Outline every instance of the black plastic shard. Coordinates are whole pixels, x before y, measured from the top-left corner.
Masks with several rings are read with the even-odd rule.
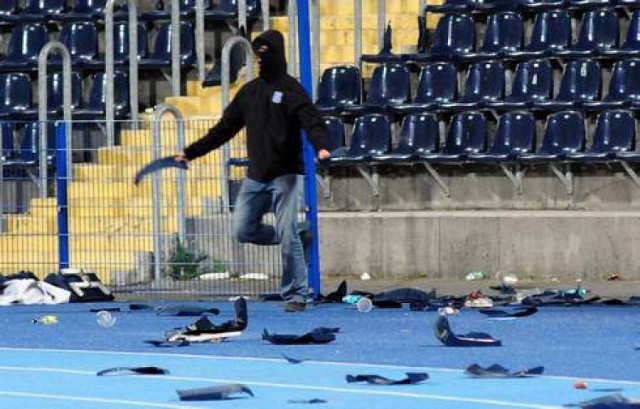
[[[406,372],[407,377],[403,379],[398,380],[394,380],[378,375],[347,375],[346,379],[348,383],[361,382],[366,382],[370,384],[381,385],[393,385],[416,384],[421,382],[429,378],[428,374],[424,372],[418,372],[414,373]]]
[[[220,310],[216,308],[203,308],[185,305],[178,305],[174,306],[170,306],[155,308],[159,315],[176,316],[200,316],[208,314],[219,315]]]
[[[329,402],[328,400],[317,398],[312,398],[314,399],[300,400],[288,400],[287,403],[294,404],[324,404]]]
[[[466,373],[472,376],[482,378],[516,378],[529,377],[537,375],[541,375],[544,371],[544,367],[542,366],[535,367],[512,372],[508,369],[498,364],[495,364],[485,368],[477,364],[473,364],[466,368]]]
[[[578,407],[584,409],[633,409],[640,408],[640,400],[634,399],[626,398],[619,394],[614,394],[582,402],[575,404],[563,405],[569,407]]]
[[[181,162],[175,161],[173,156],[168,156],[161,158],[157,159],[150,162],[138,171],[135,176],[134,182],[136,185],[140,183],[144,177],[150,174],[163,169],[170,168],[176,168],[185,170],[188,169],[186,162]]]
[[[335,334],[340,329],[330,328],[319,327],[321,328],[316,328],[309,332],[303,335],[285,334],[270,334],[265,328],[263,331],[262,339],[278,345],[293,345],[316,344],[323,344],[334,341],[336,338]]]
[[[254,398],[253,392],[247,387],[241,384],[227,384],[212,387],[183,390],[178,390],[176,391],[179,396],[180,400],[187,401],[219,400],[229,399],[230,395],[241,393],[244,393]]]
[[[287,356],[288,355],[282,354],[281,354],[286,361],[292,364],[299,364],[303,362],[305,361],[301,359],[292,358]]]
[[[449,347],[477,347],[500,346],[502,345],[500,340],[493,338],[490,334],[479,332],[473,332],[462,335],[457,335],[453,332],[445,315],[440,315],[434,326],[434,334],[443,344]]]
[[[113,375],[163,375],[169,374],[169,371],[165,369],[153,366],[146,366],[142,367],[117,367],[105,369],[97,372],[96,375],[98,376]]]
[[[480,308],[477,310],[481,313],[490,317],[523,317],[531,315],[537,312],[537,307],[533,306],[524,306],[522,307],[500,308]]]
[[[144,342],[148,344],[152,345],[156,347],[182,347],[190,345],[190,342],[184,339],[181,339],[172,341],[164,340],[145,340]]]
[[[322,298],[322,302],[329,303],[341,303],[343,298],[347,295],[347,283],[345,279],[339,285],[335,291]]]

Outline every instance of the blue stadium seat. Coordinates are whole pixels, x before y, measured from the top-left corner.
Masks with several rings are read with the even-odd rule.
[[[434,37],[434,41],[428,53],[423,55],[411,55],[406,59],[419,61],[436,60],[451,60],[455,58],[469,54],[475,51],[476,34],[475,23],[473,19],[468,15],[462,14],[446,14],[438,20]]]
[[[503,99],[505,90],[505,81],[504,68],[500,62],[496,61],[486,61],[472,64],[469,68],[466,81],[464,94],[459,101],[450,103],[441,103],[440,106],[449,109],[469,109],[484,108],[490,106],[490,104]]]
[[[437,152],[440,138],[440,130],[438,118],[432,113],[416,113],[405,116],[402,122],[399,134],[397,146],[391,152],[383,154],[375,154],[372,158],[375,162],[388,163],[394,163],[411,162],[420,158],[421,155]]]
[[[349,148],[345,155],[337,155],[330,157],[328,163],[331,165],[347,165],[367,162],[375,155],[383,154],[389,151],[391,143],[391,125],[389,120],[386,116],[374,113],[359,117],[355,120],[354,128]]]
[[[55,20],[66,21],[87,21],[103,19],[107,1],[105,0],[75,0],[73,3],[73,7],[71,12],[59,14],[53,17]]]
[[[49,118],[53,117],[58,118],[62,117],[63,112],[64,100],[63,87],[64,89],[63,73],[59,71],[47,74],[47,114]],[[82,78],[78,72],[71,72],[71,105],[72,115],[74,110],[80,108],[83,103],[83,89]],[[34,106],[23,111],[23,117],[38,118],[39,111],[38,106]]]
[[[608,92],[602,101],[596,101],[589,103],[585,103],[586,107],[600,109],[609,109],[625,107],[636,107],[640,106],[640,59],[627,59],[614,63],[611,79]]]
[[[392,111],[404,113],[419,112],[436,108],[442,103],[450,103],[455,101],[457,97],[457,75],[456,68],[452,63],[446,62],[426,63],[421,69],[415,97],[412,104],[401,104],[393,107]]]
[[[208,9],[205,10],[205,20],[216,21],[224,21],[237,18],[238,14],[238,7],[237,0],[219,0],[217,4]],[[255,19],[259,17],[261,13],[261,4],[260,0],[246,0],[247,10],[247,18]]]
[[[520,62],[516,67],[514,79],[511,89],[511,93],[502,101],[492,102],[491,106],[496,109],[507,110],[527,108],[533,107],[536,102],[541,102],[548,101],[552,98],[553,84],[553,73],[551,65],[548,60],[533,60]]]
[[[458,113],[452,117],[444,147],[441,152],[427,153],[423,153],[419,155],[421,160],[428,162],[460,162],[465,160],[469,155],[484,151],[487,143],[487,126],[485,117],[481,112],[473,111],[462,113]]]
[[[587,57],[617,50],[619,43],[619,20],[615,10],[610,8],[601,8],[603,9],[591,10],[584,14],[576,43],[568,50],[556,51],[556,55],[567,58]]]
[[[39,163],[40,143],[40,124],[37,122],[29,122],[25,124],[11,123],[20,140],[19,147],[16,152],[9,160],[4,163],[4,167],[17,169],[33,167],[37,167]],[[53,166],[55,157],[55,124],[51,122],[47,124],[47,166]]]
[[[615,51],[610,51],[613,55],[621,58],[640,57],[640,10],[634,10],[631,15],[630,21],[628,27],[626,37],[624,43],[617,52]],[[638,4],[640,7],[640,2]]]
[[[481,0],[446,0],[443,4],[439,4],[435,5],[430,4],[426,5],[425,9],[427,12],[442,13],[469,12],[485,10],[487,7],[491,7],[489,1]]]
[[[502,114],[499,119],[492,146],[485,152],[469,154],[468,159],[475,162],[502,162],[513,161],[517,159],[518,155],[532,152],[535,141],[535,119],[532,113],[522,111],[513,111]]]
[[[49,40],[47,29],[42,24],[28,23],[29,24],[20,25],[13,28],[7,49],[6,57],[0,63],[0,70],[5,71],[12,71],[33,70],[37,68],[37,61],[39,53],[42,48]]]
[[[171,67],[171,37],[172,28],[170,23],[164,23],[159,26],[149,58],[142,59],[139,63],[140,69],[153,69]],[[181,52],[180,63],[181,67],[185,68],[193,65],[195,58],[195,43],[193,26],[189,23],[181,22],[180,27],[180,39],[181,43],[180,52]]]
[[[230,52],[229,61],[230,65],[229,69],[230,79],[229,77],[230,83],[235,83],[237,80],[239,72],[246,64],[244,50],[240,47],[233,47]],[[219,60],[207,73],[202,83],[202,87],[220,86],[222,82],[221,73],[221,61]]]
[[[572,43],[572,35],[571,18],[567,12],[562,10],[550,10],[540,12],[536,14],[529,43],[525,47],[523,52],[515,51],[511,53],[511,57],[529,59],[550,56],[560,51],[569,49]]]
[[[571,8],[578,9],[603,8],[602,7],[614,6],[617,2],[617,0],[568,0],[567,6]]]
[[[19,23],[34,22],[41,22],[57,18],[60,15],[67,11],[66,0],[26,0],[24,7],[16,14],[5,16],[5,20]]]
[[[155,9],[151,11],[141,14],[140,19],[143,20],[155,21],[164,20],[170,20],[171,16],[170,10],[165,5],[171,2],[157,1]],[[180,16],[182,19],[192,17],[195,13],[196,0],[179,0],[178,4],[180,11]],[[205,10],[212,7],[211,1],[204,0],[204,4]]]
[[[89,90],[89,97],[85,106],[73,111],[72,114],[76,119],[92,119],[104,117],[106,98],[105,92],[106,86],[105,72],[98,72],[92,76],[91,86]],[[124,72],[120,71],[116,71],[113,78],[114,88],[114,114],[116,118],[124,118],[130,113],[129,88],[129,82],[128,75]]]
[[[577,60],[566,63],[558,94],[554,100],[550,101],[535,101],[535,108],[550,110],[556,110],[582,106],[586,103],[600,100],[602,78],[600,66],[596,61],[590,60]]]
[[[465,57],[465,59],[490,59],[503,58],[514,52],[521,51],[523,46],[524,38],[524,23],[521,15],[514,12],[501,12],[490,15],[485,29],[483,42],[478,53],[472,53]]]
[[[547,117],[547,120],[541,146],[537,152],[533,153],[525,153],[518,156],[518,160],[524,162],[537,162],[560,161],[565,160],[568,154],[574,153],[583,150],[585,142],[585,127],[583,115],[576,111],[564,111],[551,114]]]
[[[596,127],[590,148],[584,152],[577,152],[568,154],[567,159],[585,162],[596,162],[615,159],[616,154],[634,150],[636,133],[635,130],[635,120],[633,116],[629,111],[619,110],[612,110],[598,114],[596,122]]]
[[[410,99],[410,73],[408,69],[404,64],[390,63],[387,63],[376,66],[373,72],[366,99],[361,105],[349,105],[344,107],[344,112],[352,114],[361,114],[379,112],[389,112],[393,106],[409,103]]]
[[[340,111],[346,106],[359,104],[361,96],[361,79],[359,69],[354,66],[341,65],[341,66],[330,67],[323,72],[317,91],[318,96],[315,105],[318,110],[324,113],[335,113]]]
[[[22,73],[5,73],[0,75],[0,118],[7,120],[17,119],[21,118],[23,114],[33,106],[32,93],[32,87],[31,80],[28,74]]]
[[[529,11],[542,11],[562,8],[566,6],[568,0],[499,0],[500,2],[505,3],[511,3],[515,7],[522,10]]]
[[[0,124],[0,132],[2,132],[2,150],[0,153],[0,159],[3,163],[13,157],[16,153],[14,145],[14,131],[13,124],[10,122],[1,121]]]
[[[93,22],[69,22],[64,24],[60,33],[59,40],[68,48],[73,66],[79,66],[85,64],[93,64],[98,58],[99,41],[97,28]],[[49,57],[48,65],[62,65],[62,57],[57,53]]]
[[[327,130],[329,135],[330,143],[332,147],[332,155],[343,155],[346,153],[345,140],[345,136],[344,125],[340,118],[333,116],[326,116],[322,118]]]
[[[129,61],[129,25],[128,21],[118,21],[114,23],[114,33],[113,37],[114,43],[114,63],[116,67],[128,67]],[[137,38],[138,62],[148,57],[147,31],[143,23],[138,23]],[[91,61],[84,60],[82,64],[83,68],[99,70],[104,70],[105,62],[103,58],[97,58]]]
[[[10,21],[12,16],[13,16],[18,12],[19,8],[19,0],[0,0],[0,26],[4,26],[14,24]],[[7,19],[4,17],[8,17]]]

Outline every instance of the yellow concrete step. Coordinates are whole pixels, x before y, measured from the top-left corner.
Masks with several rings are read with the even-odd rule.
[[[41,234],[57,234],[57,217],[38,217],[27,215],[9,215],[7,219],[7,229],[9,233],[16,234],[34,235]]]
[[[217,123],[218,119],[213,116],[208,118],[194,119],[188,121],[189,126],[184,129],[185,146],[192,143],[204,136],[208,131],[212,127]],[[136,131],[123,131],[121,135],[121,147],[142,148],[151,149],[153,145],[153,134],[151,130],[138,130]],[[161,146],[172,149],[177,150],[178,142],[178,133],[177,128],[164,131],[160,134]]]
[[[70,238],[69,246],[71,254],[75,255],[78,252],[106,253],[113,252],[128,252],[149,251],[153,251],[153,237],[151,234],[143,235],[120,235],[106,236],[101,233],[87,233],[89,234],[75,235]]]
[[[187,96],[201,96],[222,99],[222,87],[218,86],[202,87],[200,81],[194,80],[189,80],[187,83]],[[239,76],[238,81],[230,84],[230,95],[234,95],[241,87],[245,82],[243,76]]]
[[[57,214],[57,199],[54,197],[49,197],[45,198],[34,198],[30,199],[28,211],[29,215],[36,217],[55,217]]]
[[[102,198],[98,200],[91,197],[75,197],[69,201],[69,209],[68,213],[70,218],[83,217],[118,217],[126,215],[126,203],[128,198]]]
[[[35,235],[23,235],[3,234],[0,238],[0,262],[4,262],[6,259],[5,255],[12,253],[28,251],[57,251],[58,245],[58,238],[55,234],[34,236]]]
[[[146,217],[125,216],[121,217],[97,217],[69,218],[69,230],[75,234],[99,233],[105,235],[120,235],[149,233],[153,232],[153,222],[151,218]],[[163,231],[167,231],[172,232],[177,230],[177,221],[172,218],[162,218],[161,226]]]
[[[111,181],[115,180],[118,174],[118,168],[114,165],[105,165],[92,163],[74,164],[74,181]]]
[[[134,186],[132,183],[122,182],[92,182],[74,181],[69,184],[68,193],[69,202],[78,198],[113,199],[132,196],[134,192]]]

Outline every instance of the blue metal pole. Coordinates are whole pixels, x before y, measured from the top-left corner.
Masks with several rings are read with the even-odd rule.
[[[56,175],[57,197],[57,204],[58,212],[57,216],[58,230],[59,269],[69,268],[70,261],[69,254],[69,240],[68,217],[68,197],[67,193],[68,181],[66,133],[67,126],[65,122],[61,121],[56,124],[56,161],[57,171]]]
[[[308,283],[316,298],[320,294],[321,288],[318,231],[318,218],[317,205],[315,151],[305,134],[303,140],[303,154],[305,165],[305,177],[304,181],[306,209],[306,216],[313,239],[307,252],[308,260]],[[301,82],[308,95],[312,95],[313,86],[312,81],[311,47],[310,40],[309,0],[298,0],[298,39],[300,66],[300,74]],[[290,60],[290,64],[295,63]]]

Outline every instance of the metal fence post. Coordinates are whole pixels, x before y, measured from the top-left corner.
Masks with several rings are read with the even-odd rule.
[[[171,26],[172,30],[171,37],[171,78],[172,96],[178,96],[181,94],[181,66],[180,62],[181,52],[181,29],[179,0],[173,0],[171,4]]]
[[[359,67],[362,54],[362,0],[354,0],[354,55],[355,57],[354,66]]]
[[[71,145],[71,134],[72,130],[71,119],[71,61],[70,54],[65,45],[57,41],[51,41],[44,46],[41,50],[38,57],[38,95],[39,143],[40,148],[39,157],[39,161],[40,197],[46,197],[48,189],[47,152],[47,71],[47,63],[48,55],[53,51],[57,51],[62,55],[63,67],[63,118],[68,124],[66,127],[66,147],[70,149]],[[72,155],[67,155],[67,160],[66,167],[70,179],[73,175],[71,164]]]
[[[177,123],[177,141],[176,152],[182,151],[185,145],[184,118],[180,111],[174,106],[167,104],[161,104],[155,109],[153,120],[153,137],[152,160],[160,158],[161,146],[161,119],[163,114],[167,112],[172,113]],[[154,282],[161,282],[160,255],[162,250],[160,238],[161,234],[161,181],[159,172],[155,172],[153,176],[152,202],[153,204],[153,241],[154,263]],[[183,245],[185,241],[186,207],[186,191],[185,187],[186,183],[186,177],[184,172],[179,172],[177,178],[177,197],[178,239]]]
[[[57,175],[56,176],[57,198],[58,256],[59,271],[70,267],[69,232],[68,213],[68,162],[67,157],[70,156],[69,148],[67,134],[67,127],[71,125],[69,121],[63,121],[56,124]]]
[[[377,3],[378,27],[378,48],[381,49],[384,45],[384,41],[386,13],[386,0],[378,0]]]
[[[195,21],[195,38],[196,46],[197,68],[199,82],[204,81],[206,76],[205,69],[205,32],[204,9],[204,0],[196,0]]]
[[[298,61],[296,57],[297,45],[297,0],[289,0],[288,5],[288,43],[289,47],[288,52],[288,74],[294,76],[299,72],[298,67]]]
[[[309,251],[308,269],[309,271],[308,279],[310,289],[312,289],[316,298],[320,293],[321,287],[319,253],[318,228],[316,180],[315,153],[314,149],[305,134],[303,138],[304,149],[305,177],[305,198],[307,209],[306,216],[309,223],[313,238]],[[300,67],[300,75],[302,84],[308,92],[312,92],[314,81],[311,59],[310,41],[309,32],[309,15],[308,0],[298,0],[298,20],[299,28],[298,32]],[[314,7],[317,13],[317,0],[311,0]]]
[[[114,86],[113,82],[114,72],[114,46],[113,31],[114,27],[113,16],[113,12],[115,0],[107,0],[105,8],[105,75],[106,79],[105,90],[105,110],[107,137],[107,146],[113,146],[115,142],[114,133]],[[138,46],[137,7],[135,1],[128,1],[129,9],[128,17],[129,43],[129,93],[131,109],[131,117],[135,130],[138,126]]]
[[[238,10],[238,28],[244,27],[245,31],[245,33],[246,33],[248,37],[249,35],[247,24],[247,13],[246,0],[238,0],[237,4]]]

